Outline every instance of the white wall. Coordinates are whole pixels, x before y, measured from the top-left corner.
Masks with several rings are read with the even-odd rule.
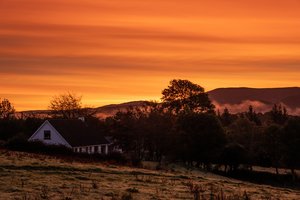
[[[106,144],[103,144],[101,145],[84,146],[78,146],[73,148],[74,153],[75,152],[79,152],[78,153],[80,152],[79,149],[80,148],[82,149],[81,152],[81,153],[96,154],[108,154],[109,152],[108,145]],[[95,146],[98,146],[98,151],[95,151]],[[88,151],[86,151],[86,148],[88,148]],[[74,150],[76,149],[77,151]],[[90,150],[91,148],[91,152]]]
[[[45,144],[56,145],[63,145],[69,147],[71,147],[67,142],[54,128],[47,120],[37,131],[37,132],[30,137],[29,140],[30,141],[38,140],[44,142]],[[45,140],[44,137],[44,131],[46,130],[50,130],[51,132],[51,139],[49,140]]]

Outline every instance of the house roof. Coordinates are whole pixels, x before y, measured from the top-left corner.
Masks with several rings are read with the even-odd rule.
[[[48,120],[53,127],[57,130],[72,147],[81,146],[97,145],[102,144],[110,144],[110,143],[105,137],[95,130],[87,125],[86,123],[80,120],[72,120],[54,119],[50,119],[52,120]]]

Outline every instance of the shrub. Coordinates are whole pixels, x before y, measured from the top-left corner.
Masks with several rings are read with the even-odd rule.
[[[230,171],[237,170],[237,169],[241,163],[242,164],[246,162],[247,153],[243,145],[242,145],[235,143],[229,143],[224,149],[221,156],[221,160],[225,165],[229,165],[230,169]]]

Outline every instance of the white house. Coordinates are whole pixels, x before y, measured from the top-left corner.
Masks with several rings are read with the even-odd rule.
[[[111,141],[95,131],[91,128],[87,126],[85,122],[81,120],[62,120],[54,119],[52,120],[46,120],[28,140],[31,141],[41,141],[46,144],[53,145],[63,145],[69,148],[72,148],[74,152],[81,153],[87,153],[92,154],[96,153],[103,154],[107,154],[111,151],[117,150],[114,149]]]

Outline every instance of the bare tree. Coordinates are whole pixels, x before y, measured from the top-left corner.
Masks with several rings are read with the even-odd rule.
[[[51,110],[53,115],[56,117],[61,117],[67,119],[72,119],[76,118],[81,117],[82,104],[81,102],[82,96],[79,96],[75,94],[71,93],[68,92],[68,93],[57,95],[59,96],[54,96],[50,101],[49,109]]]
[[[9,118],[13,113],[14,115],[15,110],[13,106],[8,99],[4,99],[2,100],[0,99],[1,100],[0,103],[0,117],[1,119],[5,119]]]

